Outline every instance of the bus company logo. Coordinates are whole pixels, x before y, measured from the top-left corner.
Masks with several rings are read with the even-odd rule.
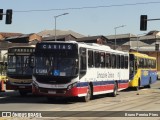
[[[12,116],[11,112],[2,112],[2,117],[12,117]]]
[[[148,76],[148,71],[143,71],[143,75],[146,76]]]

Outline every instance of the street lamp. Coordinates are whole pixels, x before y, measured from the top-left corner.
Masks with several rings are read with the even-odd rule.
[[[69,14],[70,13],[64,13],[56,16],[54,16],[55,20],[55,42],[56,40],[56,19],[61,16]]]
[[[127,25],[123,25],[115,27],[114,26],[115,32],[115,44],[114,49],[116,49],[116,31],[118,28],[125,27]]]

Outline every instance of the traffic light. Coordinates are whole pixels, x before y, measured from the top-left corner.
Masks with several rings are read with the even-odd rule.
[[[158,51],[159,51],[159,44],[155,44],[155,50]]]
[[[4,19],[3,18],[3,9],[0,9],[0,20]]]
[[[12,22],[12,9],[7,9],[6,12],[6,22],[4,23],[8,24],[11,24]]]
[[[140,30],[142,31],[146,31],[147,29],[147,15],[141,15],[140,18]]]

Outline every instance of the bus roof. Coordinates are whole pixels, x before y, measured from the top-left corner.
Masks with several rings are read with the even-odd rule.
[[[8,49],[17,48],[35,48],[35,45],[30,45],[28,46],[13,46],[8,48]]]
[[[69,43],[78,44],[79,47],[83,47],[91,49],[100,50],[104,51],[108,51],[112,53],[126,54],[130,54],[127,52],[116,50],[111,49],[109,46],[100,44],[92,43],[79,42],[73,41],[44,41],[36,44],[50,43]]]
[[[131,52],[128,54],[132,54],[138,57],[143,58],[156,59],[156,57],[152,57],[146,54],[141,53],[137,52]]]

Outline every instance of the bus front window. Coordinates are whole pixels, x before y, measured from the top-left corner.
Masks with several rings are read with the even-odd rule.
[[[8,65],[7,69],[8,67],[7,71],[8,73],[12,73],[11,74],[16,72],[16,56],[8,56]]]
[[[53,53],[49,53],[45,54],[42,53],[37,56],[36,55],[35,62],[35,74],[39,75],[43,75],[58,76],[76,76],[76,75],[78,72],[78,59],[75,59],[77,58],[73,56],[70,54],[69,56],[69,53],[61,53],[59,52],[58,54]]]
[[[12,74],[25,75],[31,75],[32,73],[32,69],[28,66],[29,56],[25,56],[21,55],[23,56],[18,55],[16,56],[8,56],[8,71],[7,69],[8,74]]]

